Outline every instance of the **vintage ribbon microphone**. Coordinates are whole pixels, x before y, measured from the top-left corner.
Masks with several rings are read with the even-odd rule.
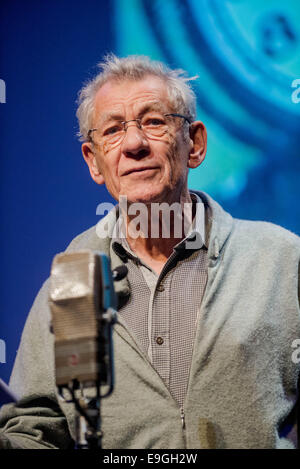
[[[124,266],[120,266],[112,272],[110,266],[110,260],[104,253],[88,250],[76,251],[78,252],[57,254],[54,258],[51,269],[49,303],[52,315],[52,327],[55,338],[55,358],[56,382],[60,395],[65,401],[74,403],[77,412],[76,435],[76,448],[83,449],[90,449],[101,448],[102,433],[101,428],[101,399],[111,394],[114,386],[112,330],[116,319],[117,302],[113,284],[113,280],[120,280],[126,276],[128,269]],[[105,392],[100,394],[104,386]]]

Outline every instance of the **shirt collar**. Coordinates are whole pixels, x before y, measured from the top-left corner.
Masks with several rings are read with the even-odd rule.
[[[176,245],[175,248],[185,242],[189,240],[189,245],[184,248],[198,249],[202,248],[204,245],[207,249],[206,229],[205,212],[205,208],[204,204],[201,199],[197,194],[190,191],[191,198],[196,205],[196,213],[189,231],[185,239]],[[193,248],[192,246],[195,239],[197,239],[197,243],[195,243]]]
[[[203,246],[207,248],[205,213],[205,206],[198,194],[191,192],[190,193],[193,203],[196,203],[196,209],[194,219],[186,237],[173,247],[175,251],[190,250],[200,250]],[[138,258],[129,245],[125,235],[124,226],[122,222],[122,217],[118,217],[113,234],[112,241],[112,246],[114,250],[122,260],[126,262],[127,258],[138,260]]]

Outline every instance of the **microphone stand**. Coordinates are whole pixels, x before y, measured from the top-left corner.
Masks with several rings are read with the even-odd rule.
[[[102,439],[103,433],[101,429],[101,417],[100,406],[101,398],[99,385],[97,388],[97,397],[89,400],[85,398],[77,399],[73,393],[73,400],[77,412],[76,415],[76,442],[75,449],[102,449]]]
[[[101,449],[103,433],[101,429],[101,400],[107,397],[113,392],[114,386],[113,358],[112,335],[112,330],[113,326],[116,321],[117,314],[114,309],[110,308],[101,316],[99,332],[98,351],[98,359],[99,369],[98,380],[94,384],[96,387],[96,396],[92,398],[88,398],[84,393],[84,387],[79,383],[77,379],[72,380],[68,385],[59,387],[59,394],[65,402],[74,403],[76,411],[76,436],[75,449]],[[109,386],[108,390],[105,394],[101,395],[101,384],[105,384]],[[66,397],[63,391],[67,391],[71,394],[71,399]],[[80,389],[80,395],[75,393]]]

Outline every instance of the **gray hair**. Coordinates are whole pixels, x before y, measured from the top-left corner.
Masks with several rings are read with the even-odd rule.
[[[104,58],[104,62],[97,64],[101,71],[90,81],[86,83],[79,93],[78,102],[78,107],[76,115],[79,123],[79,129],[78,136],[80,141],[86,141],[88,138],[88,132],[92,125],[92,121],[94,109],[94,99],[97,92],[108,80],[138,80],[142,79],[148,75],[154,75],[166,81],[170,102],[173,107],[175,112],[183,114],[193,122],[196,117],[196,97],[194,92],[188,82],[198,77],[186,78],[186,72],[180,69],[173,70],[166,66],[164,63],[152,60],[146,56],[133,55],[123,58],[118,58],[113,54],[109,54]]]

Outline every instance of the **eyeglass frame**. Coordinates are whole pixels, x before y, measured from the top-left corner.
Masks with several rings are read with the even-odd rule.
[[[183,115],[176,113],[170,113],[166,114],[163,114],[164,117],[170,116],[183,118],[186,122],[187,121],[189,125],[192,123],[191,119]],[[134,121],[138,123],[138,127],[141,131],[142,130],[141,121],[140,117],[136,119],[132,119],[127,121],[121,121],[120,124],[121,124],[125,127],[124,128],[125,133],[127,129],[125,126],[128,122],[134,122]],[[92,138],[90,136],[91,133],[95,131],[99,130],[99,128],[92,128],[94,129],[89,129],[87,136],[88,140],[92,142]]]

